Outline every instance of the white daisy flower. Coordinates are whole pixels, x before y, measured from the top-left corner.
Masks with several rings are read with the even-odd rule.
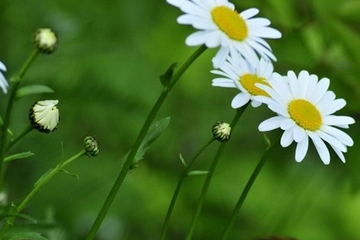
[[[5,95],[8,91],[9,86],[7,81],[2,72],[1,71],[5,72],[7,70],[5,65],[0,61],[0,86],[2,90],[4,93]]]
[[[49,132],[55,131],[57,126],[60,119],[59,115],[59,111],[57,107],[55,106],[58,104],[58,100],[40,100],[42,101],[38,101],[31,107],[29,117],[33,127],[41,132],[49,133]]]
[[[266,59],[276,60],[268,43],[263,38],[277,39],[281,37],[281,32],[270,27],[270,20],[263,18],[252,18],[260,12],[255,8],[247,9],[239,14],[235,9],[234,5],[226,0],[167,0],[168,3],[177,7],[185,13],[177,19],[178,23],[183,24],[192,25],[195,29],[200,30],[187,37],[186,42],[187,46],[196,46],[204,44],[209,48],[215,48],[220,46],[220,49],[213,60],[214,67],[218,67],[224,62],[229,54],[232,55],[239,53],[250,63],[255,64],[258,57],[257,54]]]
[[[232,108],[239,108],[251,101],[251,105],[254,107],[258,107],[262,103],[254,99],[254,96],[262,95],[265,96],[269,96],[265,91],[257,87],[256,84],[260,83],[264,84],[268,84],[270,78],[273,73],[273,66],[270,61],[264,59],[258,60],[254,66],[249,63],[238,54],[228,58],[229,59],[220,66],[220,70],[212,70],[211,72],[222,76],[224,77],[219,78],[214,78],[211,85],[221,87],[236,88],[241,91],[233,99],[231,104]]]
[[[350,136],[337,128],[347,128],[355,122],[353,118],[346,116],[336,116],[332,114],[344,107],[347,102],[343,99],[335,99],[335,93],[327,90],[331,81],[327,78],[318,79],[317,75],[311,75],[306,71],[301,71],[298,78],[293,71],[289,71],[286,78],[274,73],[271,83],[271,87],[266,85],[257,85],[270,95],[270,97],[260,96],[256,97],[257,100],[267,104],[270,109],[279,115],[262,122],[258,128],[262,132],[280,128],[284,131],[280,142],[282,147],[287,147],[294,141],[297,143],[295,157],[296,162],[301,162],[304,158],[308,150],[309,138],[311,139],[321,159],[325,164],[329,164],[330,160],[330,154],[325,142],[331,147],[342,161],[345,162],[345,158],[342,152],[347,152],[347,146],[352,146],[354,142]]]

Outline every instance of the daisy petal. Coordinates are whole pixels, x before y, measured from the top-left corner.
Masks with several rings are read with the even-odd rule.
[[[231,103],[232,108],[236,109],[241,107],[245,105],[250,99],[250,95],[245,93],[240,93],[238,94],[234,97],[234,98]]]
[[[283,135],[282,135],[280,143],[282,147],[287,147],[294,141],[293,136],[293,129],[289,129],[289,130],[284,131]]]
[[[307,152],[308,148],[308,137],[307,137],[303,139],[303,141],[297,143],[295,155],[295,159],[297,162],[301,162],[304,158]]]
[[[328,150],[328,149],[323,141],[319,136],[312,132],[308,132],[309,136],[312,140],[317,151],[320,157],[324,164],[328,165],[330,162],[330,154]]]
[[[284,118],[280,116],[275,116],[277,117],[273,117],[266,120],[261,123],[260,124],[258,127],[259,131],[263,132],[265,131],[269,131],[280,127],[281,123]]]

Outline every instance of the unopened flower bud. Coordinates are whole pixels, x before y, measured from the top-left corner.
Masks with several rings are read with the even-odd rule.
[[[7,81],[2,72],[5,72],[7,70],[5,65],[0,61],[0,87],[4,93],[5,95],[8,91],[9,85]]]
[[[224,122],[217,122],[213,125],[212,130],[212,132],[215,139],[221,142],[225,142],[229,140],[230,138],[231,132],[231,128],[229,124]]]
[[[49,133],[49,132],[55,131],[58,124],[60,118],[59,115],[59,111],[56,106],[58,104],[58,100],[40,100],[42,101],[38,101],[30,108],[29,118],[33,127],[41,132]]]
[[[57,46],[57,38],[55,34],[51,29],[47,28],[39,28],[35,34],[34,39],[34,41],[36,46],[40,52],[46,54],[50,54],[54,52],[56,50]]]
[[[84,140],[84,147],[86,151],[86,153],[90,156],[96,156],[99,152],[100,151],[99,146],[99,142],[95,140],[95,138],[91,136],[86,136]]]

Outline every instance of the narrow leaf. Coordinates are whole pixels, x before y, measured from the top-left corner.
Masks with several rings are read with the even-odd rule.
[[[18,90],[16,93],[16,99],[19,99],[26,96],[30,95],[46,93],[53,93],[54,91],[54,90],[47,86],[43,85],[29,85],[31,86],[26,86],[19,89]]]
[[[164,87],[168,86],[172,78],[174,71],[174,70],[178,65],[178,63],[173,63],[167,70],[164,74],[160,76],[160,80],[162,84]]]
[[[138,161],[142,160],[146,152],[149,148],[149,147],[161,134],[169,124],[170,122],[170,117],[165,117],[167,118],[164,118],[155,123],[149,130],[141,144],[140,147],[135,156],[133,164],[136,165]]]
[[[29,152],[23,152],[14,154],[9,156],[4,159],[5,162],[15,160],[26,158],[31,156],[36,155],[32,152],[28,151]]]
[[[74,174],[64,169],[61,169],[61,171],[67,174],[72,177],[77,178],[75,179],[79,179],[79,176],[76,174]]]
[[[181,161],[185,168],[187,167],[187,165],[182,155],[180,154],[179,156]]]
[[[209,173],[209,171],[193,170],[195,171],[190,171],[188,174],[188,176],[192,176],[205,175]]]

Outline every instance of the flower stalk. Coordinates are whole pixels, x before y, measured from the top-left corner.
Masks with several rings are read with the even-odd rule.
[[[28,125],[20,134],[10,141],[8,143],[6,147],[5,153],[6,153],[20,140],[26,135],[32,131],[34,129],[32,125]]]
[[[12,77],[11,80],[13,83],[13,85],[10,91],[10,94],[8,103],[1,131],[0,154],[0,188],[2,184],[3,172],[3,164],[6,152],[8,129],[10,124],[11,114],[13,109],[13,105],[15,101],[17,91],[19,87],[21,81],[27,71],[36,58],[39,54],[39,50],[35,49],[28,58],[22,66],[19,72]]]
[[[178,70],[172,77],[169,84],[164,86],[163,90],[160,95],[145,121],[139,133],[137,138],[134,143],[121,169],[117,178],[114,183],[112,188],[109,193],[100,211],[87,236],[86,240],[90,240],[95,238],[96,234],[102,223],[106,215],[126,176],[136,154],[146,134],[157,114],[165,100],[168,94],[183,74],[191,65],[207,48],[204,46],[200,46],[188,59]]]
[[[212,137],[212,138],[203,145],[195,154],[190,160],[183,171],[179,181],[177,185],[170,203],[164,222],[160,239],[163,240],[165,239],[167,228],[176,202],[181,189],[183,184],[188,176],[189,173],[191,168],[195,161],[204,150],[213,142],[214,142],[215,138]]]
[[[200,215],[204,202],[208,190],[214,173],[219,160],[223,152],[227,142],[222,142],[216,153],[212,162],[210,168],[203,186],[199,200],[195,214],[190,227],[187,235],[186,240],[188,240],[192,239],[193,234]],[[249,104],[247,104],[242,107],[238,109],[237,108],[236,114],[232,121],[230,125],[231,129],[235,129],[234,128],[242,115]]]
[[[20,213],[39,190],[47,183],[51,180],[54,175],[63,170],[63,168],[75,160],[79,158],[87,153],[85,149],[81,150],[81,151],[65,161],[64,161],[60,163],[53,169],[46,173],[45,175],[41,176],[39,180],[35,183],[34,187],[30,192],[24,199],[16,209],[15,216],[9,217],[7,218],[5,223],[0,231],[0,239],[4,239],[3,238],[7,231],[13,224],[16,218],[16,215]]]
[[[265,164],[269,157],[279,145],[278,146],[278,141],[274,141],[268,148],[258,163],[254,170],[245,186],[241,195],[236,205],[235,206],[230,218],[223,232],[221,240],[225,240],[227,239],[232,228],[234,224],[240,210],[251,188],[260,172]]]

